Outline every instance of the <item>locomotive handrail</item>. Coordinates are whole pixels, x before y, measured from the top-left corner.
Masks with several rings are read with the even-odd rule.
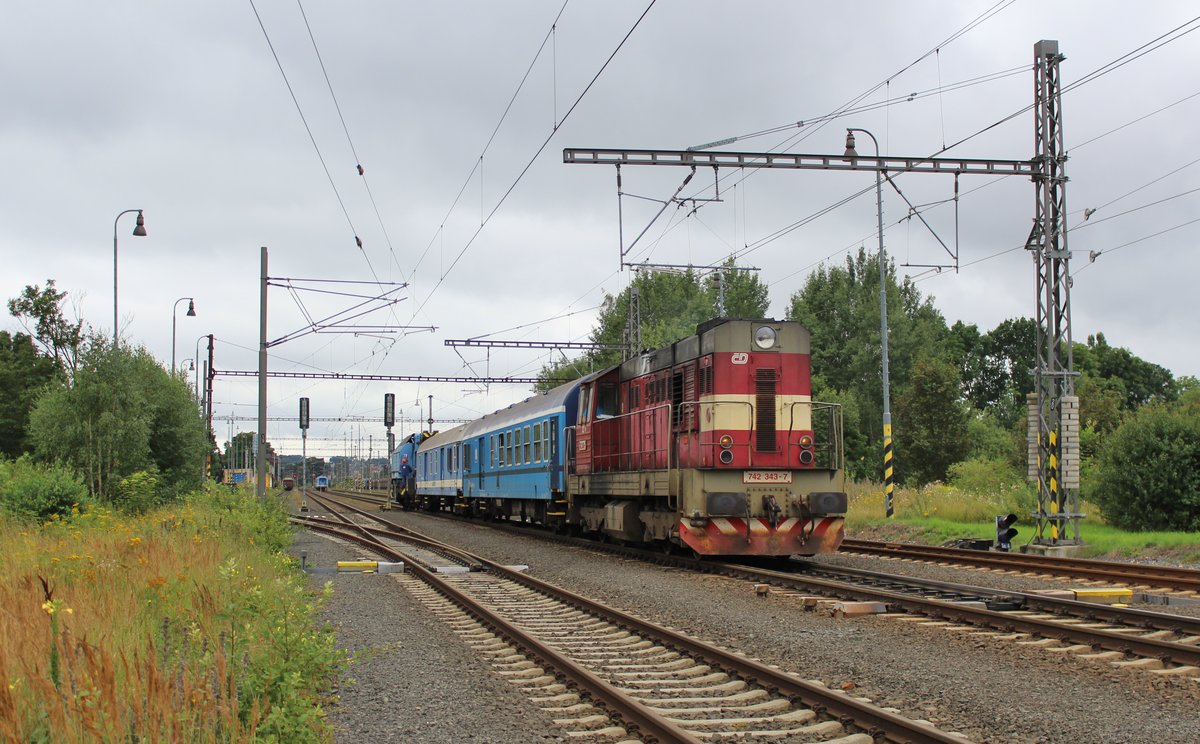
[[[842,441],[840,436],[841,424],[841,404],[814,401],[810,400],[806,402],[792,402],[789,407],[789,431],[796,431],[796,406],[808,406],[811,410],[809,417],[809,426],[801,430],[812,431],[814,436],[814,450],[828,452],[830,460],[828,468],[834,470],[841,469],[844,464],[844,452],[841,445]],[[827,409],[830,413],[830,429],[826,434],[827,439],[818,439],[814,421],[814,414],[819,409]],[[789,451],[791,445],[789,439]]]
[[[616,455],[592,456],[593,472],[606,472],[617,470],[645,469],[645,459],[648,454],[656,461],[655,455],[664,452],[667,456],[666,470],[671,470],[673,454],[667,447],[660,446],[658,441],[659,427],[653,425],[650,429],[652,444],[650,449],[630,447],[629,452],[620,449],[622,427],[623,423],[627,424],[648,413],[656,417],[665,413],[667,422],[671,422],[672,404],[665,403],[635,411],[592,420],[593,453],[596,451],[595,444],[597,437],[611,435],[611,430],[616,430],[618,449]],[[625,429],[629,434],[629,442],[631,446],[634,426],[629,426]],[[616,467],[612,467],[611,461],[614,456],[617,460]],[[605,463],[602,467],[599,462]]]

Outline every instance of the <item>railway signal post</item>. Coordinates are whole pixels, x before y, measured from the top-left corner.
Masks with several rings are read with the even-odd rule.
[[[299,411],[300,427],[302,434],[302,503],[300,509],[301,513],[308,511],[306,496],[307,496],[307,460],[306,451],[307,431],[309,427],[309,398],[305,397],[300,397]]]

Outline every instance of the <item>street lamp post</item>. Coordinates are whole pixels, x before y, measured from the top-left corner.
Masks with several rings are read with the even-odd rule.
[[[114,235],[113,239],[114,253],[114,348],[118,346],[119,342],[118,309],[118,246],[117,223],[122,215],[133,212],[137,213],[136,225],[131,235],[145,237],[147,233],[144,224],[143,209],[128,209],[119,213],[114,221]]]
[[[194,371],[195,369],[194,358],[188,358],[181,361],[179,369],[180,372],[189,371]],[[185,365],[187,365],[187,369],[183,370]]]
[[[881,190],[882,172],[877,169],[875,186],[877,206],[878,251],[880,282],[880,302],[881,324],[883,429],[884,463],[885,507],[886,516],[890,518],[894,514],[893,491],[893,471],[892,426],[890,407],[888,333],[886,283],[886,256],[884,245],[882,214],[882,194]],[[849,158],[857,158],[853,132],[860,132],[870,137],[875,145],[876,158],[879,158],[878,142],[872,133],[864,129],[847,127],[846,148],[845,156]]]
[[[194,304],[194,298],[190,297],[184,297],[176,300],[173,306],[172,315],[172,370],[175,370],[176,346],[176,315],[178,304],[184,300],[188,300],[189,304],[186,316],[195,318],[196,314]]]

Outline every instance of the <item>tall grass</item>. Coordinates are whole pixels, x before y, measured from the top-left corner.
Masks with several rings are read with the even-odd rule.
[[[130,518],[99,509],[38,525],[0,521],[0,740],[42,742],[138,741],[163,742],[320,741],[327,738],[319,691],[340,666],[330,631],[313,628],[315,602],[281,550],[290,533],[280,510],[259,504],[250,496],[213,488],[177,506]]]

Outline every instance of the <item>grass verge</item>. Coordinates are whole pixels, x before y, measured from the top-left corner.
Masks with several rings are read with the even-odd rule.
[[[259,504],[249,492],[212,487],[181,504],[133,518],[98,509],[35,526],[8,521],[0,527],[0,740],[32,742],[151,741],[224,742],[317,742],[332,739],[324,718],[322,694],[344,665],[330,630],[316,627],[315,615],[319,602],[283,551],[292,535],[279,504]]]
[[[981,495],[939,483],[919,488],[895,488],[894,493],[894,518],[885,517],[882,484],[848,484],[850,505],[847,517],[846,536],[864,539],[911,541],[936,545],[960,538],[992,538],[994,534],[994,516],[1002,514],[1017,513],[1019,534],[1013,543],[1014,548],[1033,539],[1035,531],[1031,515],[1036,509],[1036,495],[1031,488],[1023,484]],[[1087,516],[1080,523],[1080,536],[1084,543],[1079,556],[1112,559],[1149,559],[1200,565],[1200,534],[1185,532],[1129,532],[1107,525],[1100,519],[1098,510],[1085,502],[1080,507]]]

